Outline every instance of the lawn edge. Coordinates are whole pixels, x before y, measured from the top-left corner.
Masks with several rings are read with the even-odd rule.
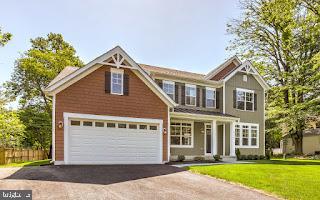
[[[262,190],[252,187],[245,185],[241,183],[235,182],[230,181],[216,177],[192,171],[188,169],[189,172],[195,174],[203,176],[210,178],[213,178],[219,181],[230,184],[237,186],[239,186],[249,190],[253,190],[254,191],[270,197],[276,198],[280,200],[285,200],[285,198],[284,198],[273,193],[272,193]]]

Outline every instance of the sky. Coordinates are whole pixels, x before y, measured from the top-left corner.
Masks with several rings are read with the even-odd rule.
[[[234,54],[225,50],[232,36],[226,33],[226,25],[231,19],[239,17],[240,13],[238,0],[145,0],[76,0],[53,1],[45,0],[31,0],[27,1],[15,0],[1,1],[0,24],[2,30],[13,34],[12,40],[4,47],[0,48],[0,84],[10,79],[14,66],[14,62],[24,52],[30,48],[30,39],[41,36],[45,36],[50,32],[61,33],[66,41],[70,43],[76,50],[79,57],[86,63],[92,60],[117,45],[121,46],[136,62],[141,63],[167,67],[201,73],[207,73]]]

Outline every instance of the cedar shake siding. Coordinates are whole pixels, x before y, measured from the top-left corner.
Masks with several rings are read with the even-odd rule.
[[[128,76],[128,95],[114,95],[106,93],[105,88],[105,82],[106,72],[110,72],[110,67],[106,66],[103,66],[98,69],[57,94],[56,93],[55,127],[55,138],[56,144],[55,155],[57,161],[64,161],[64,142],[63,128],[58,128],[58,123],[63,120],[63,112],[87,114],[103,115],[127,117],[161,119],[163,120],[163,128],[167,129],[168,109],[167,105],[154,93],[149,88],[145,83],[141,80],[129,69],[124,69],[124,74]],[[167,160],[167,134],[163,134],[163,161]]]

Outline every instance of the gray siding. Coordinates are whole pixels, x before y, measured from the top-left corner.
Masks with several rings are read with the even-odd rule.
[[[262,87],[255,78],[251,75],[247,75],[247,82],[243,81],[243,73],[239,72],[226,82],[225,86],[226,96],[225,94],[226,100],[226,113],[236,116],[240,118],[240,122],[255,123],[259,123],[259,148],[241,148],[240,151],[243,154],[257,154],[261,155],[264,154],[265,142],[265,138],[264,131],[265,133],[264,114],[264,91]],[[233,91],[237,88],[242,88],[247,89],[254,90],[257,95],[257,110],[253,112],[249,111],[241,111],[233,108]]]

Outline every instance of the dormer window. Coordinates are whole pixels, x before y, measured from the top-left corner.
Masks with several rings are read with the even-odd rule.
[[[209,108],[215,108],[216,106],[216,92],[215,88],[208,88],[207,86],[206,91],[206,107]]]
[[[162,83],[163,85],[163,89],[166,94],[172,99],[174,99],[175,91],[175,83],[172,81],[167,81],[165,79]]]
[[[185,89],[185,104],[191,106],[196,106],[196,86],[194,85],[186,84]]]
[[[123,95],[123,70],[121,69],[117,69],[111,68],[111,94],[122,95]]]

